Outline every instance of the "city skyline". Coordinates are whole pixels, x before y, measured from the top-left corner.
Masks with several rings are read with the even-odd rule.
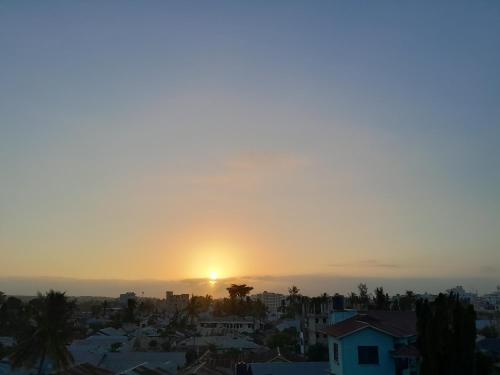
[[[3,280],[36,277],[132,280],[154,279],[171,281],[220,279],[309,277],[311,287],[323,288],[322,278],[363,280],[477,280],[477,289],[500,284],[500,124],[500,5],[494,2],[394,3],[286,2],[154,2],[89,3],[73,2],[0,2],[0,252]]]

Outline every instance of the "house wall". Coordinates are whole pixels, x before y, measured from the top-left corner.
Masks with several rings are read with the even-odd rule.
[[[328,337],[329,358],[330,366],[330,371],[332,375],[340,375],[344,374],[343,372],[342,349],[341,340],[332,337]],[[334,344],[337,343],[338,345],[338,351],[339,351],[338,355],[340,360],[338,362],[334,361]]]
[[[339,375],[388,375],[395,374],[395,364],[390,352],[394,349],[394,338],[371,328],[366,328],[343,338],[337,341],[332,337],[329,338],[329,349],[330,367],[332,374]],[[379,365],[363,365],[358,363],[358,346],[373,346],[378,346],[379,360]],[[339,342],[339,351],[340,365],[333,362],[333,342]]]

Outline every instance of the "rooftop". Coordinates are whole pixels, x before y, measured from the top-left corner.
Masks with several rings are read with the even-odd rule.
[[[366,328],[371,328],[385,333],[395,337],[407,337],[416,335],[416,314],[412,312],[378,311],[368,311],[367,313],[363,313],[347,319],[333,325],[323,330],[327,335],[339,338],[346,336]]]
[[[250,363],[253,375],[301,375],[305,374],[310,375],[324,375],[328,374],[329,366],[328,362],[270,362],[266,363]]]

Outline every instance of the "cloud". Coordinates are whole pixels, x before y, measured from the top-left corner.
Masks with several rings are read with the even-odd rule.
[[[495,274],[498,272],[498,268],[494,266],[488,265],[484,265],[480,267],[480,269],[481,273],[488,274]]]
[[[347,267],[370,268],[385,268],[390,269],[390,268],[394,269],[403,268],[403,266],[399,264],[391,263],[380,262],[374,259],[369,259],[365,260],[362,260],[353,262],[341,263],[329,264],[329,267]]]
[[[435,293],[446,290],[456,285],[462,285],[468,290],[480,290],[481,293],[490,292],[500,281],[497,274],[475,278],[471,277],[416,278],[394,277],[350,277],[334,276],[326,274],[299,274],[297,275],[265,276],[254,276],[222,279],[213,284],[207,279],[199,278],[179,280],[134,280],[84,279],[53,277],[8,277],[0,276],[0,290],[10,295],[17,295],[34,296],[38,290],[42,292],[52,289],[67,291],[70,296],[96,296],[117,297],[121,293],[128,291],[135,291],[138,295],[152,296],[164,298],[166,290],[171,290],[177,293],[188,293],[198,295],[210,294],[216,297],[227,296],[226,288],[233,283],[245,283],[254,287],[253,292],[257,293],[265,290],[269,291],[285,293],[291,285],[297,285],[303,294],[312,296],[326,292],[331,295],[337,293],[348,293],[356,289],[360,281],[368,284],[369,288],[382,285],[390,294],[403,293],[407,290],[413,290],[418,293],[428,292]]]

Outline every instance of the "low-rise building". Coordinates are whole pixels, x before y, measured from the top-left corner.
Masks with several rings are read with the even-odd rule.
[[[497,290],[493,292],[486,294],[482,297],[486,304],[489,308],[489,310],[493,310],[500,311],[500,286],[497,286]]]
[[[324,331],[328,335],[329,349],[330,373],[336,375],[364,374],[375,375],[400,374],[405,375],[415,375],[419,373],[419,353],[415,346],[417,337],[416,328],[416,316],[414,312],[371,311],[362,314],[353,310],[349,311],[335,311],[331,314],[330,321],[333,324]]]
[[[178,343],[178,348],[182,349],[191,347],[202,348],[207,348],[213,345],[217,351],[224,351],[234,349],[242,351],[245,350],[254,350],[260,347],[251,338],[243,335],[224,335],[222,336],[204,336],[187,338]]]
[[[251,363],[247,366],[251,369],[253,375],[305,375],[303,374],[312,375],[324,375],[328,374],[328,362],[267,362],[265,363]]]
[[[197,330],[202,335],[222,335],[238,333],[244,334],[245,333],[251,333],[260,328],[259,321],[251,317],[240,317],[230,316],[228,317],[216,317],[200,319],[197,323]]]

